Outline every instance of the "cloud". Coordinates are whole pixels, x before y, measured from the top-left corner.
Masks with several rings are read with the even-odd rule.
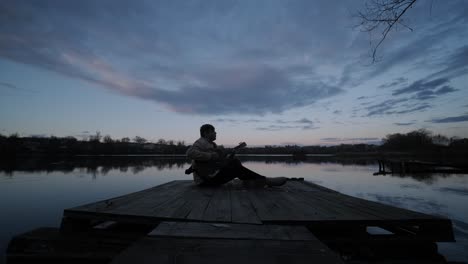
[[[392,82],[383,84],[377,87],[380,88],[391,88],[407,82],[408,80],[409,79],[404,77],[400,77],[398,78],[393,80]]]
[[[428,90],[420,91],[413,97],[413,99],[422,100],[434,99],[438,96],[458,91],[458,89],[456,89],[450,86],[446,85],[435,91]]]
[[[449,78],[455,78],[464,75],[468,73],[468,44],[457,49],[453,53],[440,63],[440,67],[443,67],[443,69],[432,74],[429,78],[438,78],[442,77]]]
[[[400,126],[409,126],[414,124],[417,123],[413,121],[411,122],[398,122],[394,123],[395,125]]]
[[[280,1],[261,1],[257,3],[223,1],[215,2],[193,1],[172,3],[145,1],[79,1],[71,3],[44,0],[39,3],[32,1],[7,1],[0,2],[0,58],[49,70],[71,78],[83,80],[119,94],[152,101],[165,106],[171,111],[187,114],[215,115],[246,114],[262,115],[281,112],[300,107],[313,105],[322,100],[344,93],[346,89],[386,73],[391,69],[407,64],[431,52],[441,51],[440,47],[455,36],[463,37],[466,31],[460,4],[447,4],[440,8],[448,9],[433,22],[428,23],[420,14],[416,16],[419,22],[433,26],[433,30],[420,31],[394,44],[389,40],[384,61],[364,70],[356,64],[368,48],[362,35],[351,29],[349,10],[356,7],[355,3],[323,1],[319,4],[306,1],[287,3]],[[456,72],[466,69],[466,47],[451,55],[446,72],[442,67],[434,78],[452,78]],[[455,90],[449,85],[445,90],[432,90],[419,94],[413,91],[414,100],[427,100]],[[388,88],[403,84],[406,77],[401,77],[388,84]],[[369,116],[385,112],[384,108],[369,110]],[[405,111],[391,108],[386,111]]]
[[[468,121],[468,114],[464,114],[466,115],[455,116],[442,118],[434,119],[426,121],[426,122],[437,123],[451,123],[464,122]]]
[[[446,13],[439,13],[447,17],[444,19],[440,19],[438,23],[423,23],[418,31],[414,33],[410,33],[406,39],[400,39],[401,44],[393,43],[392,39],[388,39],[384,46],[388,46],[387,50],[383,47],[380,51],[384,58],[378,62],[366,76],[366,78],[373,78],[402,65],[407,65],[425,61],[427,54],[440,54],[440,52],[445,50],[444,44],[458,38],[458,36],[466,36],[467,32],[465,21],[466,14],[462,11],[456,9],[456,6],[447,6],[446,8],[454,8]],[[435,66],[431,62],[423,64],[425,68],[429,68]],[[398,41],[396,37],[393,41]],[[457,59],[454,63],[459,63]]]
[[[381,144],[381,140],[380,138],[372,137],[366,137],[346,138],[328,137],[326,138],[322,138],[320,139],[321,141],[326,143],[327,144],[357,144],[361,143],[370,144]]]
[[[256,128],[257,130],[268,131],[277,131],[291,129],[298,129],[307,130],[316,129],[320,128],[314,125],[314,122],[306,118],[302,118],[302,119],[295,120],[289,121],[291,120],[285,120],[279,119],[274,121],[275,124],[267,126],[262,127],[258,127]],[[280,124],[282,125],[277,125]]]
[[[432,105],[426,104],[420,104],[422,105],[418,105],[411,108],[403,109],[405,110],[393,111],[388,111],[384,113],[386,114],[404,114],[416,112],[420,112],[420,111],[428,109],[433,107]]]
[[[209,69],[200,80],[203,84],[185,86],[175,90],[153,90],[152,94],[145,94],[143,98],[150,99],[164,103],[171,109],[177,112],[188,113],[209,114],[256,114],[279,113],[292,108],[310,105],[321,99],[328,98],[344,91],[339,88],[317,80],[306,82],[297,82],[280,70],[266,65],[245,65],[240,67],[227,67],[223,69]]]
[[[294,121],[293,122],[297,123],[308,124],[312,124],[314,123],[310,120],[306,118],[302,118],[302,119]]]
[[[255,128],[256,130],[267,131],[279,131],[293,129],[309,130],[313,129],[317,129],[320,127],[315,126],[313,121],[306,118],[302,118],[297,120],[288,120],[278,119],[273,121],[256,119],[249,119],[245,120],[239,119],[219,118],[217,119],[213,119],[212,122],[216,122],[239,123],[272,123],[271,125],[267,125]]]
[[[219,119],[214,119],[210,121],[213,122],[220,123],[225,122],[234,123],[238,122],[238,120],[226,118],[217,118]]]
[[[402,98],[400,99],[390,99],[383,102],[380,102],[366,107],[367,112],[368,110],[367,116],[383,115],[384,114],[388,113],[388,111],[394,109],[402,103],[408,101],[408,99],[406,98]]]
[[[318,129],[320,127],[315,127],[311,125],[268,125],[270,126],[262,127],[257,127],[256,130],[267,131],[277,131],[295,129],[310,130],[314,129]]]
[[[301,118],[303,119],[295,120],[291,120],[293,121],[288,120],[284,120],[280,119],[275,120],[274,123],[285,124],[295,124],[293,123],[303,124],[312,125],[313,123],[314,122],[306,118]]]
[[[319,127],[314,126],[314,122],[306,118],[302,118],[302,119],[290,121],[281,120],[281,119],[275,121],[274,125],[265,126],[263,127],[259,127],[255,128],[258,130],[267,131],[277,131],[289,129],[301,129],[303,130],[318,129]],[[282,125],[277,125],[280,124]]]
[[[333,111],[333,113],[334,114],[338,115],[342,113],[342,111],[340,110],[337,110]]]
[[[438,87],[450,81],[446,78],[441,78],[430,81],[419,80],[414,82],[410,85],[396,90],[391,94],[394,95],[399,95],[409,93],[419,92],[426,91],[430,91],[437,88]]]
[[[339,138],[333,137],[329,137],[327,138],[321,138],[322,141],[336,141],[341,139]]]
[[[12,89],[16,89],[18,88],[14,85],[9,83],[4,82],[0,82],[0,86],[1,86]]]
[[[424,102],[430,100],[434,100],[441,96],[458,91],[460,91],[448,84],[451,81],[447,78],[439,78],[431,80],[424,79],[420,79],[412,83],[401,88],[396,89],[392,92],[392,96],[398,97],[397,98],[389,99],[385,101],[376,103],[369,105],[369,103],[361,103],[361,104],[367,112],[366,117],[373,116],[397,114],[405,114],[423,111],[433,107],[433,105]],[[408,95],[411,97],[399,98],[400,95]],[[393,82],[385,86],[387,87],[393,87]],[[405,82],[405,79],[400,79],[401,83]]]
[[[45,1],[40,4],[24,1],[0,4],[2,12],[0,23],[9,27],[0,27],[0,57],[10,60],[46,69],[76,79],[84,80],[121,94],[161,103],[171,110],[179,113],[212,115],[223,114],[256,114],[279,113],[293,108],[311,105],[322,99],[331,97],[343,92],[342,88],[328,81],[328,77],[317,75],[306,61],[284,61],[284,58],[304,57],[304,52],[314,46],[315,38],[296,31],[307,28],[319,32],[330,32],[316,22],[324,20],[336,21],[336,18],[312,16],[302,8],[313,8],[306,2],[285,6],[280,2],[266,5],[259,9],[243,3],[218,3],[214,5],[199,3],[184,3],[167,5],[163,3],[129,3],[125,1],[112,2],[113,8],[102,2],[86,1],[69,4]],[[315,58],[325,59],[336,54],[335,49],[342,45],[352,33],[334,23],[328,24],[343,34],[322,34],[333,43],[317,52]],[[325,14],[339,12],[346,13],[346,8],[323,3],[319,9]]]
[[[38,91],[27,89],[21,88],[13,84],[5,82],[0,82],[0,87],[4,87],[9,89],[11,91],[17,91],[31,93],[35,93]]]
[[[244,121],[247,123],[255,123],[262,122],[265,120],[255,119],[249,119]]]

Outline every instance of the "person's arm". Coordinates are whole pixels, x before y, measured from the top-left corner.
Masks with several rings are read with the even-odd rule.
[[[207,161],[219,158],[219,156],[216,152],[212,152],[203,148],[196,142],[187,150],[186,154],[190,159],[198,161]]]

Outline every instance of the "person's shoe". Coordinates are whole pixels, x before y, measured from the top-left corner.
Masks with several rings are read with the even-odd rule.
[[[281,186],[285,184],[287,182],[288,178],[284,177],[267,177],[266,180],[266,185],[270,187],[275,186]]]
[[[288,178],[289,181],[304,181],[304,178],[302,177],[299,178],[293,177],[292,178]]]

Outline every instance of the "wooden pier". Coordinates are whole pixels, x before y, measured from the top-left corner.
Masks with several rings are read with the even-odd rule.
[[[248,263],[342,263],[347,260],[362,259],[379,260],[380,256],[420,258],[430,263],[441,263],[442,257],[438,254],[435,242],[454,241],[451,220],[365,200],[340,193],[306,181],[289,181],[285,186],[269,188],[249,188],[237,180],[218,188],[203,188],[195,186],[192,181],[174,181],[135,193],[64,210],[60,238],[71,242],[78,234],[88,234],[95,240],[101,240],[101,249],[96,252],[88,245],[85,249],[88,263],[96,254],[95,263],[215,263],[219,262],[234,263],[241,261]],[[30,248],[37,246],[32,240],[33,232],[15,238],[9,245],[8,261],[35,259],[40,255],[49,262],[54,259],[54,254],[49,251],[39,254]],[[106,248],[107,255],[102,253],[102,247]],[[80,263],[80,258],[75,256],[76,263]],[[123,238],[117,238],[121,233]]]
[[[465,166],[439,163],[415,160],[397,159],[379,159],[377,161],[379,166],[379,170],[373,175],[399,174],[403,175],[407,173],[449,173],[453,174],[458,173],[468,173],[468,169],[465,164]]]

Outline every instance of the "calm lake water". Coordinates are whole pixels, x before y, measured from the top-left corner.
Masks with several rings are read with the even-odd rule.
[[[12,236],[40,227],[59,227],[64,209],[137,191],[175,180],[184,180],[192,178],[184,174],[184,170],[189,166],[184,157],[175,158],[143,156],[122,157],[80,157],[64,160],[25,160],[13,162],[0,162],[0,208],[2,212],[0,230],[0,249],[2,253],[0,263],[4,262],[4,252]],[[457,243],[439,243],[439,251],[450,261],[468,261],[468,174],[449,174],[401,175],[372,176],[378,169],[378,165],[372,160],[337,160],[332,157],[309,157],[304,161],[294,161],[289,157],[256,157],[240,157],[245,166],[267,176],[303,177],[307,180],[349,195],[426,213],[448,217],[452,220]]]

